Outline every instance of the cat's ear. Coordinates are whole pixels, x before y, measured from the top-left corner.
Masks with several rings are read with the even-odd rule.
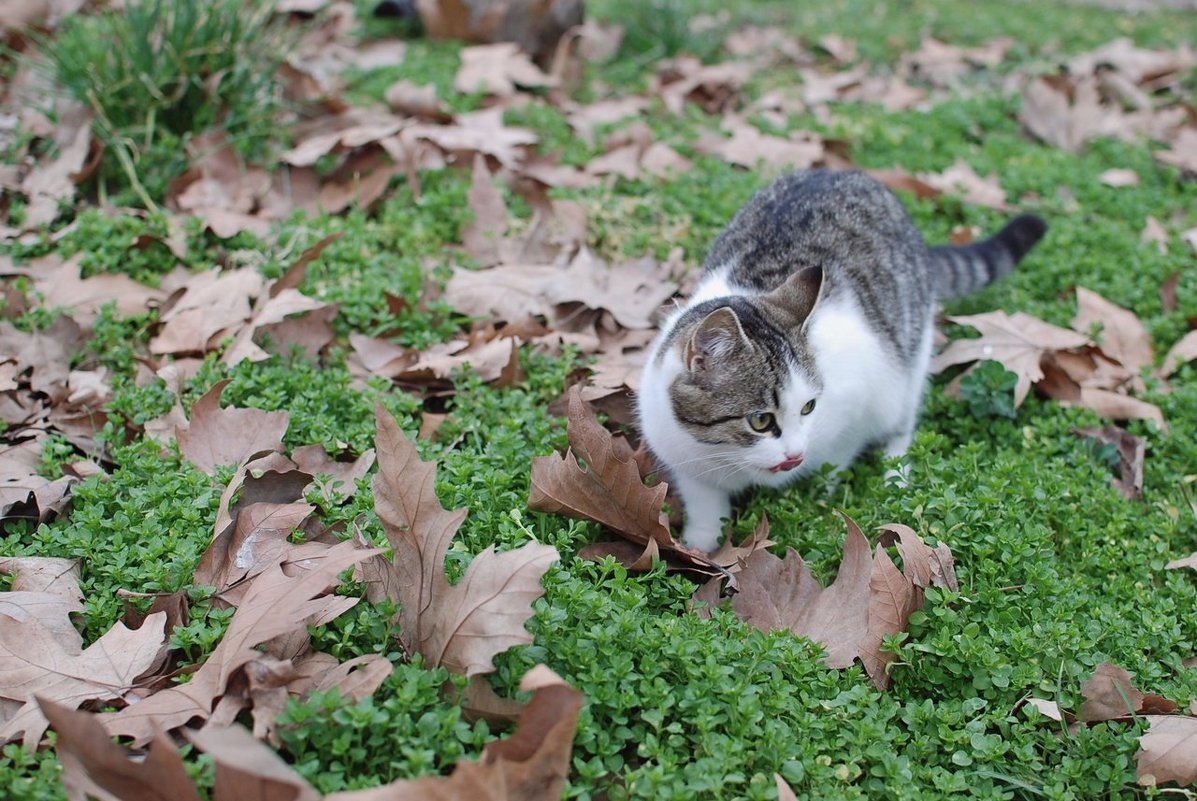
[[[750,348],[751,344],[744,332],[739,318],[730,307],[721,307],[711,312],[700,322],[687,343],[684,353],[684,361],[689,371],[693,372],[709,369],[742,348]]]
[[[820,299],[824,285],[824,272],[820,266],[809,266],[793,274],[780,286],[771,293],[773,299],[795,317],[799,324],[805,324]]]

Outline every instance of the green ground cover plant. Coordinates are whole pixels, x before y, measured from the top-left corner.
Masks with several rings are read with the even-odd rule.
[[[288,217],[268,240],[245,234],[222,240],[190,222],[186,266],[193,273],[235,265],[249,251],[262,275],[277,279],[300,251],[330,234],[344,234],[309,265],[299,290],[338,307],[331,350],[320,362],[295,352],[228,367],[212,352],[181,388],[184,409],[226,377],[225,405],[291,411],[286,446],[320,443],[331,453],[355,456],[374,444],[374,404],[381,404],[414,437],[428,413],[448,413],[434,438],[416,439],[421,458],[438,462],[436,491],[444,507],[471,510],[445,560],[453,578],[490,544],[505,551],[535,540],[560,551],[527,626],[534,641],[500,654],[489,680],[499,695],[514,696],[521,676],[541,662],[584,693],[565,796],[578,799],[774,799],[776,772],[804,798],[1151,799],[1197,789],[1137,785],[1135,754],[1145,720],[1071,727],[1019,702],[1033,695],[1078,710],[1082,684],[1106,660],[1130,670],[1136,685],[1187,706],[1197,700],[1197,573],[1164,566],[1197,550],[1197,363],[1180,367],[1167,386],[1148,376],[1143,397],[1161,408],[1170,428],[1133,420],[1125,428],[1147,441],[1142,500],[1127,501],[1110,484],[1117,456],[1072,432],[1106,423],[1092,411],[1035,396],[1015,408],[1010,374],[992,362],[965,380],[960,398],[944,392],[952,374],[934,377],[910,457],[915,470],[908,487],[888,483],[884,458],[866,456],[834,484],[814,480],[781,492],[757,491],[742,502],[732,536],[745,537],[766,514],[777,545],[795,547],[822,580],[835,576],[843,542],[840,509],[866,529],[897,521],[954,552],[961,589],[931,588],[907,631],[891,639],[893,689],[877,691],[859,665],[838,672],[821,664],[819,645],[783,632],[761,633],[721,608],[705,621],[688,608],[696,582],[659,564],[642,573],[577,557],[582,546],[609,537],[599,525],[527,509],[531,459],[566,447],[565,422],[548,411],[589,359],[568,348],[556,355],[520,350],[518,383],[499,387],[466,368],[456,372],[452,393],[425,398],[376,377],[360,380],[348,368],[351,335],[388,336],[395,345],[421,350],[451,339],[471,324],[440,297],[469,218],[470,171],[449,167],[421,173],[418,190],[401,174],[373,208]],[[947,307],[949,315],[1020,310],[1065,327],[1075,312],[1074,287],[1086,287],[1138,313],[1162,353],[1197,319],[1197,272],[1193,248],[1173,234],[1165,253],[1140,238],[1150,216],[1177,233],[1197,227],[1197,182],[1153,158],[1158,146],[1097,138],[1074,154],[1029,138],[1019,121],[1020,97],[1001,86],[1012,71],[1049,72],[1061,61],[1118,36],[1169,49],[1197,39],[1197,15],[1160,10],[1135,14],[1069,5],[951,1],[806,3],[604,1],[588,6],[591,17],[630,25],[625,47],[610,63],[589,65],[578,98],[604,85],[619,93],[643,90],[656,57],[689,52],[687,15],[710,14],[721,31],[763,23],[814,41],[828,33],[854,39],[862,59],[891,68],[927,34],[961,46],[1014,36],[1007,59],[926,108],[888,111],[881,104],[833,103],[828,114],[799,110],[761,124],[779,136],[805,129],[841,142],[860,167],[938,173],[963,158],[982,176],[997,174],[1011,202],[1050,221],[1048,236],[1007,280]],[[176,402],[162,382],[137,380],[157,312],[127,317],[108,307],[91,324],[95,336],[73,363],[107,367],[114,390],[95,447],[112,469],[74,484],[69,512],[49,522],[5,521],[0,554],[81,559],[85,602],[77,622],[89,644],[123,616],[118,589],[188,593],[192,618],[171,640],[195,664],[212,653],[230,618],[191,577],[211,534],[228,471],[210,477],[139,430]],[[341,659],[382,653],[396,669],[373,695],[355,702],[330,691],[291,701],[278,723],[279,754],[322,793],[361,788],[427,773],[448,773],[460,757],[475,758],[493,734],[441,691],[461,679],[397,652],[393,605],[364,603],[311,633],[315,645]],[[702,152],[697,143],[720,122],[690,105],[678,116],[654,102],[641,116],[658,140],[668,141],[694,163],[674,177],[615,177],[592,187],[552,190],[553,198],[580,202],[590,214],[586,245],[612,263],[680,248],[693,269],[719,230],[768,176]],[[124,140],[166,149],[217,121],[205,77],[220,71],[226,106],[244,110],[262,97],[264,74],[236,48],[218,65],[161,64],[184,81],[153,92],[128,75],[87,74],[90,16],[49,34],[62,83],[88,97],[91,79],[123,87],[103,113]],[[64,214],[51,232],[0,245],[20,265],[37,256],[82,254],[84,275],[125,274],[150,285],[165,279],[179,261],[159,240],[131,249],[137,237],[167,235],[156,214],[80,208]],[[347,97],[378,100],[398,78],[435,86],[454,112],[476,110],[483,98],[451,90],[462,43],[411,41],[404,64],[351,73]],[[574,136],[564,112],[546,104],[506,109],[504,120],[539,134],[538,151],[581,167],[599,155],[602,138],[630,121],[600,126],[595,144]],[[66,799],[53,750],[31,752],[12,742],[0,750],[0,799]],[[946,196],[900,195],[929,242],[943,242],[962,225],[993,232],[1010,214]],[[366,479],[344,504],[321,501],[323,520],[383,540]],[[802,78],[782,65],[745,82],[745,103]],[[45,454],[45,476],[56,477],[83,453],[59,438]],[[140,183],[164,191],[175,162],[139,160]],[[149,99],[171,93],[186,100],[188,120],[146,110]],[[47,329],[55,315],[35,306],[11,320],[21,330]],[[1117,189],[1100,180],[1109,168],[1133,169],[1141,181]],[[252,52],[273,32],[264,24],[235,35]],[[187,754],[202,787],[212,786],[211,760]],[[704,35],[697,55],[716,62],[723,52]],[[1174,306],[1159,291],[1178,272]],[[158,14],[176,5],[150,1],[140,8]],[[1191,94],[1197,74],[1191,69],[1178,80]],[[532,210],[512,201],[522,225]]]

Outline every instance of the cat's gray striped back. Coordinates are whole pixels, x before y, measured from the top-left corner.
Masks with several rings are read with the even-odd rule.
[[[729,282],[751,289],[769,292],[805,266],[818,266],[824,271],[824,296],[829,300],[847,291],[856,298],[863,314],[892,347],[896,358],[910,364],[918,352],[935,298],[957,296],[975,291],[1007,273],[1047,230],[1042,220],[1031,215],[1019,216],[992,238],[968,246],[928,248],[898,199],[878,181],[860,172],[814,170],[785,175],[758,193],[738,212],[714,244],[704,264],[708,271],[730,267]]]

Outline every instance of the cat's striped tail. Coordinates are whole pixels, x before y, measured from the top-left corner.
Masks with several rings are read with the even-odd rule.
[[[1036,215],[1024,214],[1013,219],[992,237],[963,246],[939,246],[930,249],[932,265],[937,275],[938,293],[939,297],[956,297],[977,291],[1007,274],[1040,239],[1047,230],[1047,223]]]

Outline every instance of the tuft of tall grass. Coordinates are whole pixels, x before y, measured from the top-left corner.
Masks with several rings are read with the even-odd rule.
[[[96,112],[96,131],[128,173],[145,159],[158,170],[170,157],[154,150],[175,149],[191,135],[219,126],[243,153],[260,156],[272,140],[274,119],[283,102],[277,72],[292,38],[281,20],[272,15],[272,3],[261,0],[133,0],[122,10],[70,17],[53,38],[39,42],[55,81],[66,93]],[[133,172],[127,176],[137,188],[137,176]]]

